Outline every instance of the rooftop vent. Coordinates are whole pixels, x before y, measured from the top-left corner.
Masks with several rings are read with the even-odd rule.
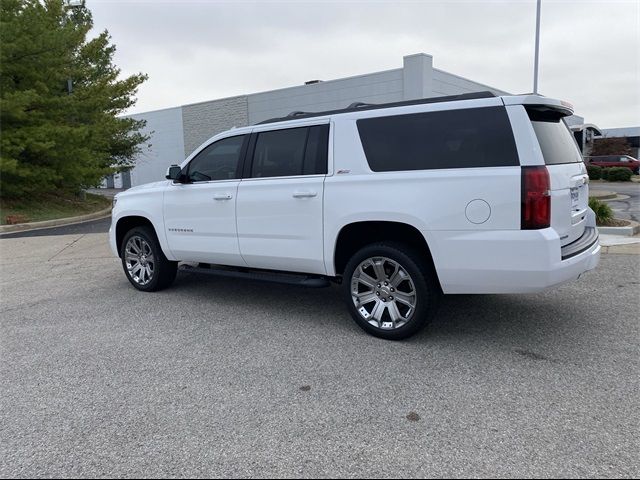
[[[305,85],[309,85],[316,84],[322,82],[322,80],[309,80],[304,83]]]

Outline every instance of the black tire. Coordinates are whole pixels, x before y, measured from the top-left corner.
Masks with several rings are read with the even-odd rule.
[[[121,246],[121,258],[122,264],[126,277],[135,288],[141,291],[150,292],[158,291],[169,287],[173,282],[176,276],[178,262],[168,260],[161,249],[154,230],[150,227],[146,226],[138,226],[128,231],[124,237]],[[126,252],[126,247],[128,243],[134,236],[144,240],[152,252],[154,261],[152,274],[150,280],[143,284],[136,280],[129,270],[127,265]]]
[[[438,280],[426,253],[422,254],[401,243],[391,242],[382,242],[369,245],[358,251],[349,261],[345,268],[343,279],[343,294],[349,310],[356,323],[368,333],[377,337],[389,340],[401,340],[416,334],[428,325],[437,312],[442,294]],[[379,325],[387,324],[391,321],[383,322],[381,317],[377,327],[369,323],[373,318],[365,319],[361,314],[352,296],[352,289],[357,287],[358,282],[353,278],[355,272],[363,262],[375,257],[383,257],[397,263],[410,277],[415,295],[415,307],[411,315],[407,306],[401,306],[407,310],[407,322],[395,328],[383,328]],[[393,295],[393,293],[382,292],[382,299],[386,295]],[[393,265],[389,262],[384,264],[385,269]],[[385,302],[391,301],[394,297],[388,296]],[[387,309],[383,315],[390,315],[389,307]],[[360,308],[369,309],[361,303]],[[403,287],[397,284],[398,292]],[[375,295],[381,292],[374,288]],[[378,300],[374,299],[370,301],[377,304]],[[370,315],[374,312],[366,312]]]

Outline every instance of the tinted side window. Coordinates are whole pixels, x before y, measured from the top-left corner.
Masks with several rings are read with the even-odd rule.
[[[303,175],[320,174],[327,174],[328,152],[328,146],[329,124],[310,127],[306,149],[303,171]]]
[[[325,174],[327,170],[327,149],[329,125],[306,127],[272,131],[258,133],[253,158],[251,173],[251,178],[259,178],[321,174]]]
[[[239,178],[238,173],[238,166],[240,159],[242,148],[246,135],[241,135],[220,140],[208,146],[202,151],[189,163],[188,174],[190,181],[196,182],[205,181],[234,179]]]
[[[360,137],[369,166],[374,171],[390,171],[501,166],[516,166],[520,164],[510,124],[504,107],[486,107],[480,108],[432,112],[363,119],[357,121]]]

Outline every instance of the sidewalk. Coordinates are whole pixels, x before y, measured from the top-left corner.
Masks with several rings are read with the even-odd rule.
[[[623,254],[631,254],[640,255],[640,236],[638,235],[630,237],[615,235],[600,234],[599,239],[602,249],[602,253]]]

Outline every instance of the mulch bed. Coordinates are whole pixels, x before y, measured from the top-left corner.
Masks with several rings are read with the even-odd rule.
[[[630,225],[630,222],[627,220],[615,219],[613,219],[609,221],[598,225],[598,226],[617,227],[622,227]]]

